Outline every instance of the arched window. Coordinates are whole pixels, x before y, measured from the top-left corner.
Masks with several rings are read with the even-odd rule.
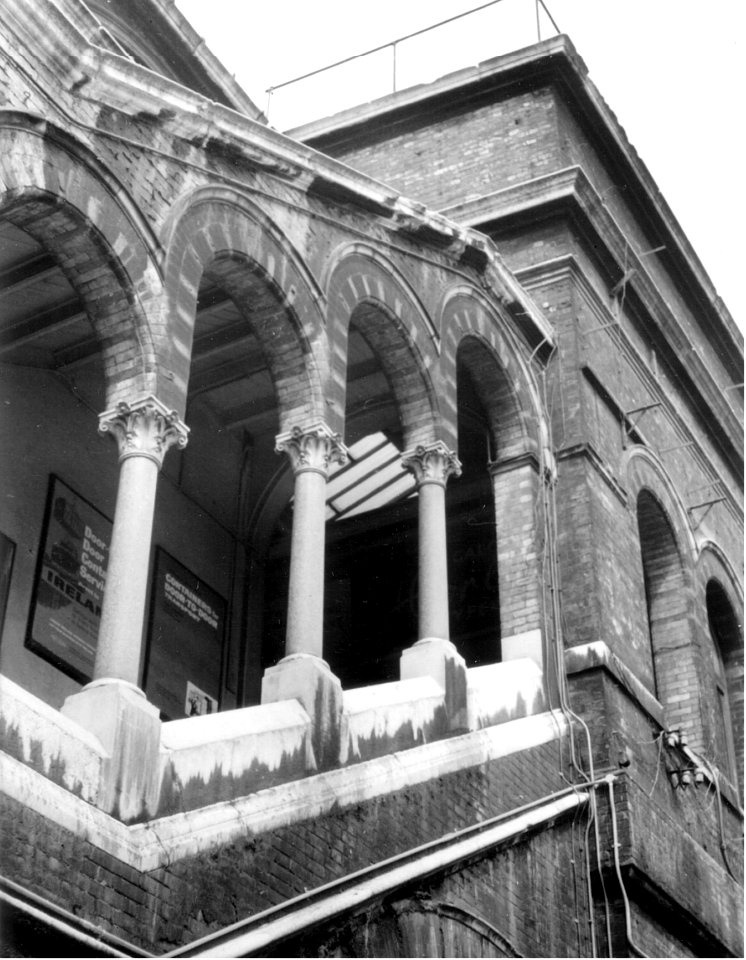
[[[685,729],[691,748],[702,751],[706,746],[706,727],[702,697],[702,662],[694,624],[694,601],[691,585],[669,515],[650,490],[643,488],[637,498],[637,517],[653,673],[653,690],[664,708],[666,727]]]
[[[653,668],[654,692],[664,706],[670,705],[674,713],[678,710],[673,704],[682,702],[675,699],[677,682],[677,652],[688,645],[688,625],[686,621],[686,603],[682,565],[672,528],[660,504],[648,490],[642,490],[638,497],[637,515]],[[675,725],[674,720],[685,722],[686,716],[668,716],[669,725]]]
[[[716,694],[714,708],[713,748],[718,766],[732,777],[742,777],[743,731],[743,648],[741,630],[738,619],[723,587],[717,580],[711,579],[706,586],[706,604],[709,630],[712,641],[710,648]]]

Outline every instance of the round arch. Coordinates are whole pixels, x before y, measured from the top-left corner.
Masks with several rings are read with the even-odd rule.
[[[353,322],[376,354],[388,379],[399,411],[406,448],[441,439],[440,415],[435,378],[437,374],[437,353],[434,327],[426,312],[392,264],[365,244],[353,244],[339,252],[327,272],[328,324],[332,362],[330,396],[335,415],[343,417],[345,408],[349,327]]]
[[[233,191],[207,188],[181,201],[163,233],[168,247],[165,266],[166,308],[171,333],[171,367],[179,395],[177,409],[184,409],[200,281],[207,272],[224,287],[240,308],[248,308],[257,283],[283,308],[270,323],[256,325],[255,331],[264,352],[277,394],[281,432],[295,425],[328,419],[324,399],[329,361],[319,292],[311,275],[287,239],[261,210]]]
[[[647,488],[661,504],[672,527],[681,555],[688,579],[692,580],[694,563],[698,551],[685,506],[674,484],[661,461],[647,446],[634,445],[624,452],[621,464],[621,475],[625,477],[626,488],[630,495],[630,504],[634,503],[638,494],[643,488]]]
[[[543,481],[541,467],[548,440],[546,421],[535,383],[510,335],[488,302],[475,290],[463,284],[447,292],[442,307],[443,350],[441,360],[446,427],[455,436],[460,427],[462,385],[459,378],[468,378],[470,390],[476,395],[488,425],[492,461],[483,465],[487,491],[491,490],[493,505],[484,508],[494,525],[490,549],[495,551],[496,575],[501,653],[503,659],[526,655],[524,640],[509,640],[545,626],[543,616],[541,564],[543,533],[540,486]],[[462,452],[464,438],[458,437],[458,451]],[[481,564],[488,569],[485,557]]]
[[[707,742],[720,768],[739,783],[743,784],[744,720],[743,710],[744,688],[743,618],[744,614],[743,590],[733,569],[722,549],[708,540],[703,546],[697,565],[697,602],[701,623],[700,631],[710,651],[708,680],[713,695],[705,698],[706,720],[708,724]]]
[[[699,693],[703,669],[701,637],[697,627],[694,568],[695,546],[685,509],[666,471],[656,456],[647,447],[635,446],[626,452],[623,459],[630,509],[634,512],[640,558],[638,595],[646,610],[650,652],[654,666],[656,693],[664,708],[667,726],[685,728],[691,745],[696,749],[702,749],[704,734],[703,719]]]
[[[442,381],[445,385],[444,416],[447,427],[455,432],[457,359],[467,353],[469,362],[478,373],[477,379],[485,383],[481,398],[489,418],[498,461],[530,452],[537,454],[548,433],[538,390],[516,346],[510,341],[509,334],[479,292],[465,285],[460,285],[446,293],[441,310],[442,351],[441,364]]]
[[[147,393],[159,394],[158,331],[153,316],[162,289],[153,240],[121,186],[91,157],[88,150],[50,125],[36,129],[32,119],[0,114],[0,216],[30,235],[53,258],[81,300],[100,344],[106,383],[106,406]]]

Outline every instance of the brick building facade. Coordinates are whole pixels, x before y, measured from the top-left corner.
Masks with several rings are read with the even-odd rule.
[[[564,36],[283,135],[273,130],[167,0],[127,3],[8,0],[0,14],[0,274],[2,278],[3,470],[0,680],[3,948],[9,956],[741,956],[743,743],[741,338],[679,226]]]

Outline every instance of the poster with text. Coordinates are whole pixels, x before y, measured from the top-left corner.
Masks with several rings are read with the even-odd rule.
[[[29,630],[26,642],[27,646],[79,681],[86,682],[91,679],[96,650],[111,537],[112,525],[107,518],[55,476],[50,478],[50,492],[43,534]]]
[[[153,581],[148,651],[146,663],[145,689],[147,697],[170,719],[213,712],[218,709],[226,612],[226,601],[213,590],[162,549],[158,547]]]

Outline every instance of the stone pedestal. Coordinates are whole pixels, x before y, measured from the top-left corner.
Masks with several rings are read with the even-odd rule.
[[[312,748],[317,771],[338,766],[340,760],[343,696],[341,683],[321,658],[307,654],[296,654],[287,657],[265,671],[262,683],[262,703],[294,699],[298,700],[309,715],[312,725]]]
[[[119,680],[104,679],[95,681],[65,700],[61,712],[97,737],[109,756],[104,768],[104,775],[96,805],[119,820],[128,823],[155,816],[157,811],[160,783],[159,759],[161,726],[158,709],[147,700],[143,692],[132,684]]]
[[[425,676],[432,676],[445,692],[445,702],[449,731],[468,730],[467,670],[464,659],[450,641],[438,638],[424,638],[403,651],[400,662],[400,674],[402,680]]]
[[[502,661],[506,661],[526,658],[531,659],[543,672],[544,666],[543,639],[541,630],[536,629],[512,636],[501,638]]]

